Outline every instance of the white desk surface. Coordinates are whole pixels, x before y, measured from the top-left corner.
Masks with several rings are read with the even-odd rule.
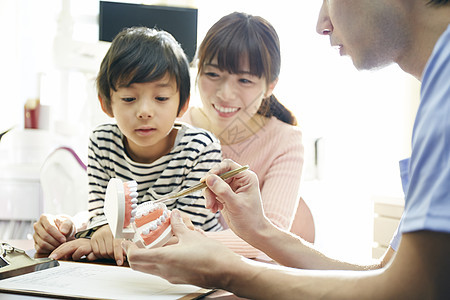
[[[30,255],[35,252],[33,246],[34,244],[32,240],[9,240],[4,242],[6,242],[15,247],[24,250]],[[200,299],[230,300],[234,300],[245,299],[236,296],[226,291],[219,290]],[[43,299],[42,296],[36,296],[26,295],[14,294],[4,293],[0,292],[0,300],[7,299],[17,300],[28,299]],[[48,297],[49,300],[55,297]]]

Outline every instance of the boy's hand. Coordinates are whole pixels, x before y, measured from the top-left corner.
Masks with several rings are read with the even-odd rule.
[[[34,231],[33,237],[35,245],[34,246],[38,254],[46,254],[51,252],[62,244],[66,242],[74,239],[75,230],[75,226],[73,222],[69,216],[65,215],[58,215],[42,214],[39,219],[34,225]]]
[[[91,239],[91,243],[93,255],[98,258],[115,259],[117,265],[122,265],[124,261],[124,251],[121,246],[121,242],[122,240],[114,238],[110,229],[108,225],[104,225],[96,231],[93,235]]]
[[[61,245],[52,252],[49,256],[49,258],[67,260],[73,259],[71,260],[77,261],[84,257],[85,255],[88,260],[95,260],[98,258],[93,255],[92,251],[91,242],[89,239],[83,238],[73,240],[65,243]]]

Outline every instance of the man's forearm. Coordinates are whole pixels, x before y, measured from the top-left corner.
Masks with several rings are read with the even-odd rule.
[[[369,283],[373,286],[382,270],[351,272],[346,271],[302,270],[290,268],[277,265],[272,265],[246,260],[243,264],[229,269],[233,272],[229,276],[230,280],[227,286],[221,287],[227,290],[231,291],[238,296],[253,299],[316,299],[329,297],[335,299],[351,299],[372,298],[377,295],[377,288],[367,289]]]
[[[313,245],[305,241],[299,237],[289,232],[280,229],[274,226],[268,226],[263,230],[256,232],[251,242],[253,246],[261,250],[277,262],[285,266],[304,269],[329,270],[362,270],[377,269],[381,267],[381,262],[376,262],[366,265],[359,265],[341,261],[328,257],[314,248]]]
[[[392,263],[382,269],[368,271],[302,270],[275,265],[266,264],[243,259],[243,264],[227,264],[225,277],[230,279],[221,288],[229,290],[239,296],[254,299],[291,299],[295,298],[304,299],[330,298],[337,299],[365,299],[378,298],[382,299],[443,298],[450,293],[447,276],[450,271],[450,263],[447,257],[450,250],[450,235],[446,234],[430,232],[417,232],[404,235],[399,251]]]

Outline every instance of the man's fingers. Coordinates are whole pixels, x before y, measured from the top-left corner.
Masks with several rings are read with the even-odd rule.
[[[215,195],[216,201],[223,204],[224,203],[223,199],[227,199],[231,196],[229,195],[234,193],[230,186],[225,182],[218,176],[213,174],[206,176],[205,181],[209,190]]]
[[[124,259],[124,251],[122,248],[121,244],[121,240],[115,239],[114,242],[114,258],[116,261],[117,265],[123,265]]]
[[[129,258],[131,254],[134,250],[139,249],[136,244],[130,241],[124,240],[121,242],[121,246],[122,248],[125,252],[127,257]]]
[[[211,209],[212,212],[217,212],[212,210],[217,201],[215,195],[210,189],[207,188],[203,190],[203,195],[206,201],[205,202],[205,208],[210,209]]]
[[[171,212],[170,217],[171,225],[173,234],[178,237],[179,241],[180,240],[180,236],[185,232],[187,231],[191,231],[186,225],[183,220],[181,213],[176,209],[175,209]]]
[[[122,241],[122,247],[127,254],[127,259],[130,266],[133,270],[139,271],[156,275],[160,276],[159,267],[154,267],[161,263],[162,258],[160,250],[164,253],[164,248],[155,248],[151,249],[139,248],[133,243],[129,241]]]
[[[224,159],[221,163],[214,165],[208,173],[210,174],[214,174],[218,175],[231,170],[241,167],[242,166],[238,164],[232,160],[228,159]]]

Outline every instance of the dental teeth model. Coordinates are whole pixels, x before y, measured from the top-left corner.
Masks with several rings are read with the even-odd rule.
[[[155,247],[162,246],[169,240],[172,235],[170,223],[170,212],[163,203],[152,204],[152,202],[148,202],[138,205],[137,200],[138,195],[137,190],[137,183],[133,181],[123,183],[119,178],[111,178],[108,184],[105,198],[104,211],[112,232],[115,238],[122,238],[131,240],[140,247],[150,248]]]

